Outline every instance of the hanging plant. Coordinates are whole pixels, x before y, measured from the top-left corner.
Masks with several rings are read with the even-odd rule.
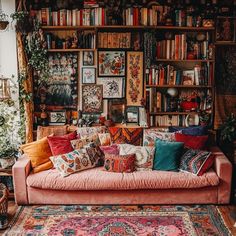
[[[32,21],[30,17],[29,16],[29,12],[27,11],[18,11],[10,15],[12,19],[15,23],[15,27],[17,32],[21,32],[21,33],[25,34],[32,31]]]
[[[0,30],[5,30],[7,27],[9,23],[8,19],[8,15],[5,13],[0,9]]]

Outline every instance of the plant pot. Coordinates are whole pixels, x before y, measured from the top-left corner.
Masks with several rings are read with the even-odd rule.
[[[8,21],[0,21],[0,30],[5,30],[7,27],[9,23]]]

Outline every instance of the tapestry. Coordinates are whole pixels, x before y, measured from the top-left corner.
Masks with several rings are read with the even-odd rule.
[[[215,76],[216,88],[215,111],[215,115],[214,128],[217,129],[232,112],[236,115],[236,47],[228,47],[224,47],[218,48],[216,58],[216,72]]]
[[[115,206],[109,205],[92,206],[82,205],[69,205],[65,206],[59,205],[45,205],[43,206],[23,206],[18,208],[18,211],[9,228],[4,235],[10,236],[17,235],[81,235],[94,236],[99,235],[103,236],[118,235],[122,236],[151,235],[175,236],[179,235],[190,236],[199,236],[208,235],[227,236],[231,234],[225,224],[217,207],[212,205],[176,206],[140,205],[134,205],[130,206],[124,205]]]
[[[115,127],[111,127],[110,126],[109,131],[111,135],[112,142],[118,144],[132,144],[136,146],[140,146],[142,142],[143,129],[141,128],[123,128]]]
[[[141,101],[143,97],[143,52],[127,52],[127,81],[126,90],[127,106],[141,106]]]

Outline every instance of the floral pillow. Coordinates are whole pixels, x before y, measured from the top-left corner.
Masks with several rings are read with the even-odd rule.
[[[154,128],[152,129],[144,129],[143,146],[155,146],[155,142],[157,138],[158,139],[171,142],[174,141],[175,141],[175,134],[170,132],[160,132],[159,129]]]
[[[137,171],[148,170],[152,170],[153,166],[153,162],[155,151],[155,147],[136,146],[127,144],[120,144],[119,147],[120,151],[119,155],[124,155],[135,154],[135,168]]]
[[[83,138],[72,140],[71,139],[71,144],[73,148],[73,149],[77,150],[75,149],[80,149],[92,142],[96,144],[96,145],[100,145],[100,142],[97,134],[93,134],[95,135],[88,136],[87,138]]]
[[[105,126],[102,126],[98,127],[81,127],[77,129],[77,134],[79,138],[87,138],[96,134],[100,133],[104,133],[106,132],[106,128]]]
[[[98,135],[100,143],[102,146],[109,146],[111,143],[111,137],[110,133],[99,133]]]
[[[113,144],[110,146],[100,146],[101,151],[106,155],[107,154],[112,154],[119,155],[119,146],[117,144]]]
[[[133,172],[135,169],[135,156],[134,154],[121,156],[123,155],[117,155],[107,154],[105,155],[104,170],[111,172],[126,173],[128,173]]]

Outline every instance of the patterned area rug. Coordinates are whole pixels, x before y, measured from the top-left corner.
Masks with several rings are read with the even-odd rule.
[[[197,235],[206,236],[210,235],[219,236],[227,236],[231,234],[225,225],[223,221],[217,206],[207,205],[200,206],[196,205],[192,206],[153,206],[149,205],[143,206],[87,206],[81,205],[59,206],[28,206],[19,208],[10,228],[5,233],[5,235],[52,235],[54,236],[59,235],[70,236],[75,235],[98,236],[124,236],[128,235],[155,236],[182,236]]]

